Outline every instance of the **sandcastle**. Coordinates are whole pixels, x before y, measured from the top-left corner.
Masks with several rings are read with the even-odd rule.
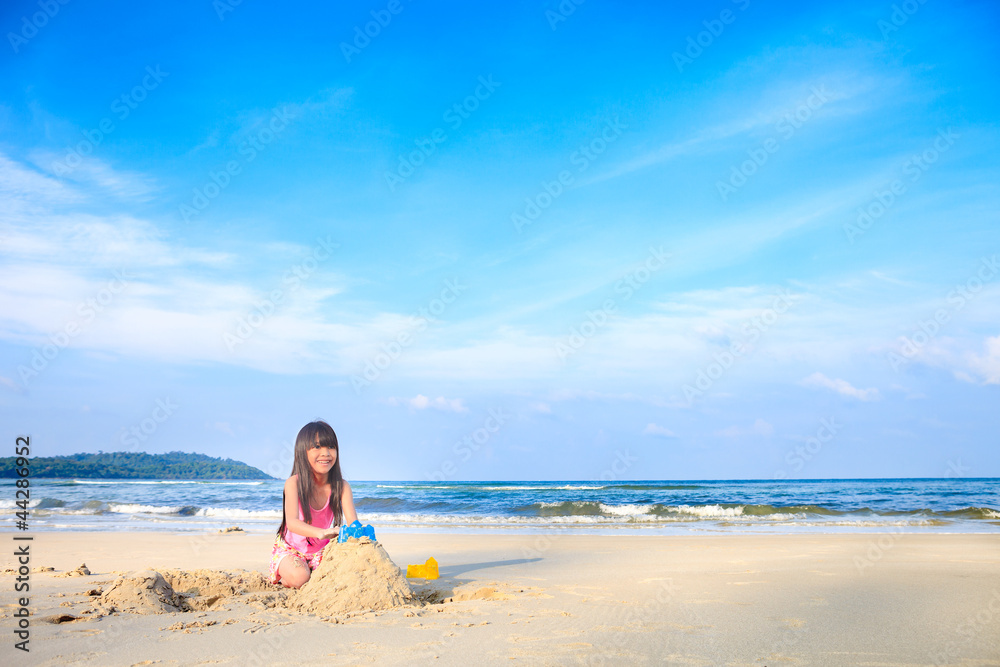
[[[295,594],[288,599],[287,607],[324,616],[360,611],[382,611],[415,602],[415,596],[399,567],[393,562],[381,545],[366,538],[348,540],[343,543],[332,542],[325,548],[321,565],[313,572],[309,581]]]

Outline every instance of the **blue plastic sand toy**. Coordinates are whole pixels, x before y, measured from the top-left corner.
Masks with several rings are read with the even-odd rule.
[[[370,525],[363,526],[357,519],[352,524],[342,527],[338,536],[338,543],[346,542],[350,538],[357,538],[368,537],[373,541],[377,541],[375,535],[374,528]]]

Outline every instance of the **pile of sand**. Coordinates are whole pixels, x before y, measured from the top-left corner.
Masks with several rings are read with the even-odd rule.
[[[207,609],[228,598],[254,592],[271,591],[275,589],[261,573],[253,571],[239,571],[231,572],[208,570],[185,571],[165,569],[162,573],[152,570],[121,575],[93,604],[105,613],[122,612],[145,614],[154,614]]]
[[[252,592],[271,590],[275,588],[262,573],[255,571],[236,570],[232,572],[202,569],[191,571],[166,569],[161,572],[164,577],[176,592],[189,596],[218,596],[227,597]]]
[[[339,543],[332,542],[325,548],[323,560],[306,585],[296,592],[286,592],[269,582],[265,575],[255,571],[179,570],[149,570],[121,575],[110,588],[93,601],[94,606],[103,613],[121,612],[143,614],[157,614],[211,609],[221,602],[241,596],[243,602],[270,608],[281,606],[307,613],[327,616],[366,611],[382,611],[409,604],[419,603],[399,567],[395,565],[381,545],[366,538]]]
[[[184,607],[183,601],[158,571],[146,570],[119,577],[109,589],[92,603],[104,613],[122,612],[142,614],[158,614],[182,611]]]
[[[305,585],[287,601],[288,608],[319,615],[334,615],[360,611],[376,611],[385,610],[415,602],[415,596],[399,567],[392,561],[381,545],[366,538],[358,539],[353,538],[343,543],[332,542],[325,548],[322,562]]]
[[[54,575],[58,577],[66,577],[87,576],[91,575],[91,571],[87,567],[85,563],[79,566],[74,570],[69,571]]]
[[[170,570],[163,570],[162,575],[173,591],[184,597],[184,601],[191,609],[202,610],[212,607],[219,602],[231,597],[253,592],[270,591],[276,589],[260,572],[239,570],[232,572],[199,569],[194,571]]]

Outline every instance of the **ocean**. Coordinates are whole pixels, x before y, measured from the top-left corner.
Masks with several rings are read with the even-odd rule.
[[[624,531],[648,534],[691,534],[903,531],[978,533],[1000,532],[1000,479],[921,479],[686,481],[403,482],[397,481],[351,482],[359,518],[379,530],[397,532],[536,532],[568,531],[584,534],[619,534]],[[281,520],[282,480],[247,481],[106,480],[31,479],[29,530],[205,532],[236,525],[250,532],[274,532]],[[15,480],[1,480],[2,525],[15,529]]]

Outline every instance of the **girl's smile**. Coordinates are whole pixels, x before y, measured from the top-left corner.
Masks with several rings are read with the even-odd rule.
[[[313,471],[324,475],[336,463],[337,455],[337,450],[333,448],[323,447],[316,444],[307,451],[307,459]]]

